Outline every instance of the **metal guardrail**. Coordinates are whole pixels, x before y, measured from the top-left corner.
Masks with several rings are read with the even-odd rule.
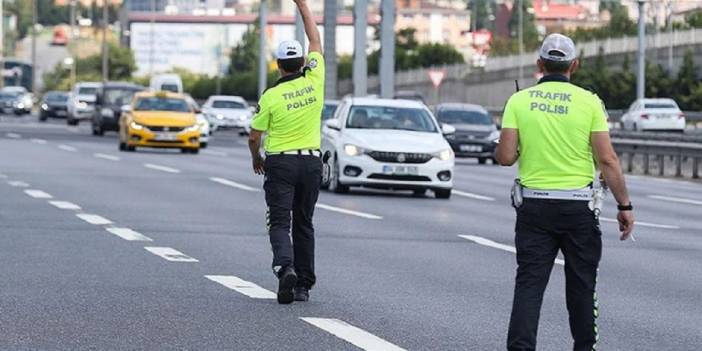
[[[689,177],[693,179],[699,179],[700,170],[699,169],[702,162],[702,144],[696,143],[678,142],[651,140],[641,140],[614,138],[612,141],[616,151],[625,161],[625,172],[632,173],[635,169],[634,165],[637,161],[641,162],[641,168],[644,175],[648,175],[652,174],[652,158],[655,163],[657,175],[662,176],[666,176],[666,159],[672,160],[674,165],[673,174],[676,177]]]

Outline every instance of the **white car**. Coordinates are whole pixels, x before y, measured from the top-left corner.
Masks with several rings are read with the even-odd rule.
[[[1,88],[0,92],[10,94],[16,95],[17,99],[16,103],[14,107],[14,112],[17,114],[26,114],[31,113],[33,108],[34,100],[33,94],[29,92],[25,87],[21,86],[8,86]]]
[[[637,131],[673,131],[684,132],[686,124],[686,120],[684,115],[674,100],[658,98],[660,99],[640,99],[634,102],[626,113],[622,116],[621,121],[623,129]]]
[[[236,129],[245,134],[249,131],[251,120],[253,116],[253,111],[244,99],[238,96],[211,96],[203,106],[203,111],[212,126],[213,130],[224,129]]]
[[[101,83],[91,82],[80,82],[75,85],[71,92],[67,108],[67,125],[77,125],[80,120],[92,119],[94,113],[98,93],[102,86]]]
[[[450,198],[453,185],[454,167],[454,154],[444,135],[454,133],[456,129],[449,125],[440,125],[427,107],[419,101],[366,98],[346,98],[341,103],[333,118],[325,121],[322,130],[322,153],[329,152],[331,156],[327,162],[331,166],[328,184],[324,184],[325,188],[338,193],[348,192],[349,188],[355,186],[399,190],[413,190],[417,195],[424,194],[428,188],[432,190],[437,198]]]
[[[201,134],[200,137],[200,148],[207,148],[210,138],[211,132],[212,134],[211,126],[207,118],[206,118],[199,105],[189,94],[183,94],[191,108],[195,112],[196,116],[197,124],[199,125]]]

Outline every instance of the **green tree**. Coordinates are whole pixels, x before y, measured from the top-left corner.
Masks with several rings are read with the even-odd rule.
[[[697,72],[697,68],[694,62],[694,53],[689,49],[685,54],[682,65],[679,71],[675,81],[674,97],[684,110],[689,110],[694,106],[696,102],[691,100],[696,94],[692,94],[700,85]]]
[[[494,30],[494,17],[497,10],[497,3],[493,0],[467,0],[467,8],[471,13],[471,30],[473,26],[472,20],[476,22],[476,29],[486,29],[492,31]]]
[[[424,67],[440,66],[449,64],[464,63],[465,61],[462,54],[453,47],[447,44],[419,44],[415,37],[415,28],[407,28],[399,31],[396,36],[395,59],[395,70],[398,71],[414,69]],[[374,50],[368,57],[368,70],[369,74],[378,74],[379,70],[380,50]]]
[[[533,8],[532,0],[523,0],[522,5],[522,11],[523,17],[522,26],[525,49],[528,50],[533,50],[539,47],[540,41],[539,34],[536,25],[536,20]],[[519,11],[518,6],[515,6],[512,11],[508,25],[510,32],[510,37],[514,39],[519,37]]]
[[[242,39],[232,50],[230,56],[229,74],[235,74],[243,72],[254,71],[258,65],[259,53],[259,30],[257,25],[248,29],[243,35]]]
[[[702,26],[702,10],[699,10],[689,14],[685,17],[685,21],[686,27],[691,28],[701,28]]]

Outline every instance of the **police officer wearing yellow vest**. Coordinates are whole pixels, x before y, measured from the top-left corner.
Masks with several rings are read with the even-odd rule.
[[[594,350],[596,346],[598,307],[595,289],[602,246],[598,219],[593,209],[593,185],[595,170],[593,156],[618,204],[618,221],[622,240],[627,240],[635,224],[631,204],[618,158],[611,144],[608,130],[607,115],[601,100],[594,94],[569,83],[570,75],[579,67],[574,44],[570,38],[559,34],[551,34],[544,40],[537,64],[544,76],[536,86],[516,93],[507,102],[504,113],[501,136],[495,157],[501,165],[511,166],[519,159],[519,181],[513,189],[513,205],[518,209],[515,240],[518,264],[507,346],[510,351],[535,350],[539,317],[545,289],[559,249],[565,258],[566,300],[575,351]]]
[[[305,0],[295,0],[301,15],[309,42],[309,53],[306,67],[302,45],[294,40],[281,42],[276,52],[278,68],[282,76],[275,85],[267,90],[260,99],[257,112],[252,121],[249,143],[255,174],[265,174],[264,191],[268,209],[267,218],[269,235],[273,253],[273,269],[279,280],[277,299],[280,304],[288,304],[297,301],[308,301],[310,288],[315,284],[314,261],[315,238],[312,218],[320,187],[322,172],[320,149],[320,128],[324,94],[325,68],[319,32]],[[260,153],[262,133],[266,133],[264,148],[266,155],[265,159]]]

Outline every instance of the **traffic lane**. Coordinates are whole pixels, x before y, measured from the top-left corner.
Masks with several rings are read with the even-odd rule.
[[[23,190],[2,184],[2,194],[13,206],[3,206],[3,233],[8,233],[2,247],[5,267],[12,267],[12,276],[4,279],[7,306],[3,311],[5,345],[34,348],[61,347],[71,349],[101,349],[128,348],[132,345],[141,345],[145,348],[179,348],[246,349],[259,350],[287,348],[301,350],[308,349],[310,343],[322,349],[352,349],[342,342],[307,326],[285,311],[267,304],[253,303],[246,298],[235,296],[205,279],[199,267],[176,266],[148,253],[141,247],[145,244],[127,242],[109,234],[100,226],[93,226],[80,221],[73,211],[56,210],[44,200],[33,199],[23,194]],[[33,187],[52,188],[45,176],[30,180]],[[79,196],[72,196],[87,211],[96,210]],[[68,199],[59,188],[50,191],[54,198]],[[261,329],[271,331],[272,337],[261,338]],[[13,175],[22,176],[22,170],[10,170]],[[116,225],[129,224],[115,220]]]
[[[449,262],[447,262],[447,266],[451,266],[451,263]],[[452,259],[451,261],[453,261]],[[318,217],[319,219],[319,216]],[[338,227],[338,224],[337,225]]]

